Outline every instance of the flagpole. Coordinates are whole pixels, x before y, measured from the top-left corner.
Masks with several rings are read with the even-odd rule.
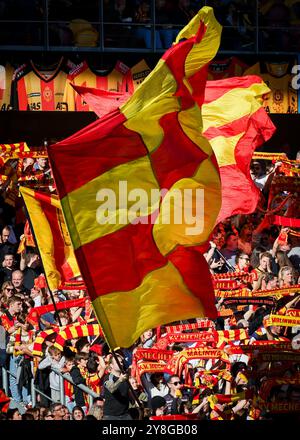
[[[40,260],[42,263],[43,265],[43,262],[40,251],[38,246],[38,242],[36,238],[33,226],[31,221],[30,216],[28,212],[26,204],[22,194],[21,191],[20,191],[24,204],[25,209],[30,226],[36,245],[36,246]],[[60,318],[56,305],[53,294],[49,286],[48,280],[46,275],[45,273],[45,277],[47,285],[54,308],[55,312],[56,313],[58,322],[60,327],[62,327],[61,319]]]

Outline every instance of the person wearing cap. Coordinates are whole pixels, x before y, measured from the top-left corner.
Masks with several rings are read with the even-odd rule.
[[[109,361],[109,374],[104,377],[104,397],[103,420],[133,420],[128,411],[130,402],[129,393],[128,375],[122,372],[124,361],[122,355],[115,352],[115,354],[110,356]]]
[[[165,398],[160,396],[154,396],[150,401],[150,405],[152,412],[152,416],[161,416],[166,414],[167,407],[167,403]]]

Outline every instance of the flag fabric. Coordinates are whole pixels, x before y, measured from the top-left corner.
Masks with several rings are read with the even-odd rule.
[[[222,187],[222,204],[217,223],[235,214],[248,214],[255,211],[260,196],[260,192],[253,182],[250,173],[250,164],[254,150],[268,140],[274,133],[275,127],[262,105],[262,96],[270,90],[260,77],[254,76],[236,77],[223,80],[207,82],[203,107],[203,134],[210,142],[216,156],[220,171]]]
[[[271,120],[262,105],[262,96],[270,90],[260,77],[256,76],[238,77],[215,81],[207,81],[205,91],[205,99],[202,109],[203,124],[204,134],[210,142],[216,156],[220,170],[222,189],[222,207],[218,217],[217,223],[235,214],[248,214],[255,211],[260,196],[260,192],[253,182],[250,173],[250,163],[254,150],[264,143],[273,135],[275,128]],[[118,108],[120,100],[127,99],[126,93],[121,97],[116,93],[82,87],[76,89],[94,111],[100,117],[107,113],[106,109]]]
[[[60,202],[57,196],[43,193],[24,187],[20,187],[20,191],[24,201],[30,220],[31,226],[41,258],[49,287],[52,291],[58,289],[61,285],[75,277],[79,276],[80,272],[78,267],[66,225],[64,221]]]
[[[50,162],[78,263],[95,311],[107,340],[111,348],[131,346],[145,330],[176,321],[196,317],[216,317],[213,289],[208,266],[200,250],[202,244],[206,242],[214,226],[221,205],[220,180],[217,163],[209,143],[201,134],[202,119],[200,106],[203,102],[208,63],[216,54],[220,41],[221,27],[215,19],[212,8],[204,7],[179,34],[174,45],[166,52],[155,68],[135,92],[127,103],[65,140],[48,148]],[[174,216],[184,210],[170,195],[171,191],[190,190],[189,207],[194,209],[198,202],[196,188],[204,191],[203,224],[196,234],[187,232],[188,220],[175,223]],[[163,189],[167,191],[162,198],[152,200],[152,193]],[[134,195],[140,188],[147,197],[142,200]],[[108,200],[116,203],[112,206],[103,207]],[[102,188],[107,192],[104,198]]]

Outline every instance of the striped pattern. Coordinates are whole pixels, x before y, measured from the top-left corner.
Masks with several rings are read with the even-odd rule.
[[[64,221],[60,203],[57,197],[31,190],[21,186],[20,191],[26,206],[35,240],[39,250],[45,273],[50,290],[58,289],[61,284],[72,279],[80,274],[67,229]]]
[[[215,153],[220,170],[222,186],[222,204],[217,223],[235,214],[246,214],[254,212],[261,194],[252,181],[250,174],[250,162],[255,149],[264,143],[273,135],[275,128],[269,117],[262,106],[262,96],[270,91],[260,77],[255,75],[208,82],[205,91],[205,98],[203,108],[203,133],[210,142]]]
[[[126,104],[67,139],[49,148],[49,158],[78,263],[98,318],[111,348],[131,346],[145,330],[170,322],[196,317],[216,317],[212,285],[207,265],[198,246],[206,242],[216,221],[221,202],[219,173],[211,147],[199,130],[202,124],[200,106],[203,102],[207,64],[218,51],[221,27],[215,20],[212,8],[204,7],[179,34],[175,44],[166,53],[156,67],[135,92]],[[152,190],[171,189],[204,189],[204,209],[203,231],[191,236],[185,233],[189,223],[176,224],[173,219],[176,206],[171,200],[171,224],[163,224],[160,220],[165,219],[168,196],[139,204],[139,211],[132,211],[134,205],[131,201],[127,207],[124,203],[125,190],[119,191],[121,181],[126,181],[127,191],[141,189],[149,196]],[[100,198],[98,190],[106,187],[116,195],[116,207],[106,212],[114,224],[98,224],[97,219]],[[189,204],[195,209],[196,201],[195,190]]]
[[[77,324],[66,326],[65,330],[59,331],[55,341],[54,346],[62,351],[67,340],[80,338],[90,336],[97,336],[102,335],[101,327],[97,324],[86,324],[76,325],[79,323],[75,323]]]

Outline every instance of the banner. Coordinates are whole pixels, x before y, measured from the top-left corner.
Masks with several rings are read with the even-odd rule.
[[[165,331],[168,333],[173,333],[187,331],[196,329],[207,328],[214,328],[215,326],[214,322],[212,320],[206,319],[198,319],[196,323],[182,324],[175,325],[165,326]]]
[[[271,314],[269,318],[266,321],[265,327],[266,326],[282,326],[287,327],[300,326],[300,316],[293,316],[277,315],[273,315]]]

